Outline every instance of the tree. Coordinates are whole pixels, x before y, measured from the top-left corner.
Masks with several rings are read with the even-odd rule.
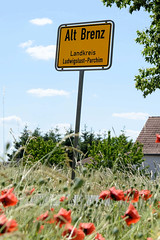
[[[85,157],[88,157],[88,151],[90,146],[92,145],[93,141],[95,141],[95,135],[92,131],[92,128],[91,131],[87,131],[87,127],[85,124],[84,129],[84,131],[83,129],[81,134],[80,141],[80,147],[81,151],[85,154]]]
[[[129,11],[131,14],[135,11],[139,11],[141,7],[150,14],[151,22],[150,27],[144,31],[137,31],[137,38],[134,40],[138,43],[144,45],[144,50],[143,48],[142,54],[144,57],[146,62],[150,63],[150,67],[143,69],[139,69],[139,75],[135,76],[135,85],[137,89],[137,90],[141,90],[143,92],[143,96],[145,97],[153,92],[157,89],[160,89],[160,0],[133,0],[135,1],[129,0],[102,0],[105,5],[110,7],[115,3],[118,8],[125,8],[129,6]]]
[[[18,139],[14,141],[14,149],[12,153],[8,155],[8,160],[10,161],[14,160],[19,161],[22,159],[24,164],[25,163],[34,163],[40,160],[42,162],[40,163],[45,163],[49,165],[55,164],[60,166],[64,164],[66,159],[66,155],[65,151],[61,145],[57,145],[61,139],[57,128],[53,131],[52,129],[43,136],[41,132],[40,128],[37,127],[33,132],[29,131],[27,126],[25,126],[25,127],[21,133],[21,135]]]
[[[26,147],[26,150],[23,158],[23,162],[34,163],[38,161],[39,161],[42,163],[44,163],[50,166],[54,164],[55,165],[61,166],[65,163],[66,157],[65,151],[63,150],[62,146],[58,145],[57,147],[57,143],[52,140],[53,139],[45,140],[42,136],[39,136],[32,138],[29,142]]]
[[[55,130],[50,130],[46,133],[42,135],[40,128],[37,127],[33,132],[29,131],[27,126],[26,125],[23,131],[22,131],[20,136],[18,139],[14,141],[13,146],[14,148],[11,154],[8,154],[8,160],[10,161],[14,160],[18,161],[22,158],[23,158],[25,152],[25,156],[28,156],[29,154],[34,157],[34,161],[36,161],[44,156],[49,153],[49,149],[50,150],[62,141],[61,145],[66,152],[66,156],[71,166],[71,164],[73,157],[74,145],[73,147],[74,137],[74,132],[72,128],[68,129],[66,132],[64,137],[62,137],[60,133],[58,128],[53,129]],[[86,156],[88,156],[88,147],[93,144],[92,143],[95,137],[92,131],[90,132],[87,131],[87,127],[85,125],[85,128],[82,133],[82,137],[79,138],[79,146],[78,150],[80,154],[81,152]],[[50,162],[55,162],[56,164],[56,160],[52,161],[53,157],[52,153],[52,158]],[[33,148],[33,151],[31,151],[31,148]],[[38,148],[40,152],[38,153]],[[100,135],[99,138],[100,140]]]
[[[98,169],[98,168],[102,167],[106,167],[112,169],[119,170],[130,169],[131,165],[135,167],[135,169],[141,166],[142,162],[144,161],[143,157],[142,146],[139,142],[133,143],[133,141],[127,139],[123,132],[120,136],[116,137],[111,137],[110,131],[109,130],[107,138],[98,141],[94,141],[89,151],[89,157],[91,157],[91,164],[88,164],[89,167]],[[132,170],[134,171],[134,167]]]
[[[33,150],[37,143],[39,143],[40,146],[42,151],[41,152],[39,156],[40,156],[42,157],[46,154],[48,154],[50,149],[53,147],[55,147],[57,143],[61,140],[60,135],[57,128],[54,129],[54,132],[52,129],[43,136],[41,132],[40,128],[37,127],[33,132],[29,131],[27,126],[25,126],[20,136],[17,140],[14,141],[13,145],[14,149],[11,154],[7,154],[8,156],[8,160],[10,161],[14,160],[18,161],[24,157],[24,152],[26,156],[27,155],[26,151],[29,149],[31,152],[31,147],[29,146],[33,145]],[[38,159],[34,156],[37,156],[39,155],[36,155],[36,151],[34,149],[34,153],[33,155],[35,159],[37,160]],[[42,147],[44,144],[44,151],[43,153]],[[39,140],[42,139],[41,141]],[[52,143],[53,141],[53,145]]]
[[[65,141],[62,143],[66,150],[67,154],[70,167],[72,166],[73,154],[74,135],[74,131],[71,126],[66,132],[65,135]]]
[[[99,134],[97,139],[92,129],[89,131],[88,132],[87,127],[88,126],[84,125],[84,128],[81,133],[78,141],[78,145],[77,150],[78,150],[77,159],[79,161],[83,155],[84,158],[88,157],[88,152],[91,145],[92,147],[92,143],[98,139],[99,139],[100,141],[101,137]],[[74,132],[72,128],[71,128],[67,130],[65,136],[66,138],[64,142],[63,141],[63,146],[66,148],[69,160],[70,160],[70,166],[72,166],[73,154],[74,150],[75,152],[74,145]],[[67,136],[69,136],[68,138]]]
[[[51,140],[55,143],[57,143],[61,140],[61,136],[59,132],[58,128],[53,129],[55,130],[49,130],[49,132],[45,133],[45,136],[44,134],[43,138],[46,142],[47,140]]]
[[[23,157],[24,149],[25,151],[25,146],[27,142],[27,141],[31,135],[31,132],[29,131],[27,126],[25,126],[23,130],[23,132],[21,132],[21,135],[18,140],[15,140],[13,144],[14,145],[14,149],[12,153],[11,154],[7,154],[9,162],[10,161],[15,159],[12,158],[14,158],[16,154],[16,159],[21,159]]]

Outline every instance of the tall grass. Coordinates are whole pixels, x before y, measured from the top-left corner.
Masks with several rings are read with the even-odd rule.
[[[93,170],[80,166],[76,170],[76,177],[75,181],[71,181],[71,170],[68,166],[61,168],[54,166],[50,168],[38,162],[32,166],[23,165],[23,164],[16,165],[12,164],[5,166],[2,164],[0,167],[0,190],[7,189],[14,187],[14,193],[19,200],[16,206],[2,208],[7,218],[16,220],[18,224],[18,230],[12,233],[6,233],[0,236],[0,239],[13,239],[58,240],[67,239],[62,237],[62,233],[65,227],[60,228],[55,224],[48,224],[41,221],[37,221],[36,218],[53,207],[55,212],[49,211],[50,216],[55,215],[62,207],[67,210],[71,210],[72,223],[77,229],[81,222],[93,222],[97,231],[107,240],[125,240],[134,239],[132,240],[142,239],[147,240],[147,236],[157,240],[160,229],[160,210],[157,203],[160,199],[159,182],[159,178],[152,180],[142,175],[138,172],[134,175],[130,172],[114,172],[109,169],[105,169]],[[127,226],[125,220],[120,216],[124,215],[130,203],[124,201],[102,200],[98,199],[100,192],[114,186],[124,191],[130,188],[135,188],[138,190],[147,189],[152,192],[152,197],[145,201],[140,198],[139,201],[133,204],[137,210],[141,218],[137,223]],[[85,240],[93,240],[95,237],[95,233],[85,237]],[[66,196],[68,199],[62,202],[59,201],[61,196]],[[33,187],[35,190],[31,195],[27,194]],[[39,232],[40,227],[43,223],[44,229]]]

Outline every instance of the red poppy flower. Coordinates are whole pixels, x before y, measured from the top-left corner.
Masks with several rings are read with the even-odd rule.
[[[124,194],[123,190],[118,190],[114,187],[113,187],[109,189],[110,191],[110,199],[117,201],[123,200],[124,198]]]
[[[62,225],[67,223],[71,223],[71,219],[72,221],[71,216],[71,210],[67,211],[66,209],[61,208],[59,212],[57,213],[59,214],[54,215],[54,219],[56,222],[56,224],[59,224],[59,227],[62,227]]]
[[[103,199],[104,200],[110,197],[110,191],[108,190],[104,190],[106,191],[102,191],[99,196],[99,199]]]
[[[13,206],[17,204],[18,200],[14,194],[12,193],[14,188],[10,188],[12,189],[4,190],[1,192],[0,201],[0,203],[1,201],[4,207]]]
[[[160,143],[160,135],[158,134],[156,134],[156,138],[155,143]]]
[[[149,199],[152,195],[150,191],[148,190],[141,190],[139,193],[139,194],[143,200],[145,200]]]
[[[44,214],[42,214],[38,217],[37,218],[38,222],[40,219],[40,221],[44,221],[47,217],[48,219],[49,213],[47,210]]]
[[[96,240],[105,240],[105,238],[103,238],[101,234],[97,233],[95,237]]]
[[[16,221],[14,220],[7,220],[6,216],[3,214],[1,215],[0,216],[0,235],[3,235],[1,234],[12,232],[17,230],[18,229],[18,225]]]
[[[126,212],[124,216],[120,216],[123,218],[127,218],[125,220],[128,226],[129,225],[130,225],[139,221],[140,219],[140,217],[137,210],[136,210],[132,204],[130,204],[127,211]]]
[[[138,190],[134,189],[128,189],[128,190],[124,192],[124,200],[128,202],[130,201],[133,202],[138,202],[139,198],[139,194]]]
[[[35,188],[32,188],[32,189],[25,192],[27,196],[32,194],[35,190]]]
[[[65,200],[69,199],[68,198],[64,196],[62,196],[59,201],[62,202]]]
[[[153,240],[153,239],[149,237],[149,238],[146,239],[148,240]]]
[[[40,215],[40,216],[35,219],[38,221],[43,221],[47,219],[48,217],[49,219],[49,211],[44,212],[46,213]],[[46,221],[46,223],[54,223],[55,221],[55,219],[51,218],[50,220]],[[51,208],[50,211],[53,212],[54,210],[54,208]],[[35,222],[37,221],[32,221]]]
[[[89,235],[93,233],[95,231],[95,227],[93,223],[80,223],[79,228],[86,234],[84,235]]]
[[[85,236],[84,232],[80,229],[75,228],[70,224],[66,224],[64,231],[62,234],[62,236],[69,237],[69,236],[72,237],[73,240],[82,240],[86,237]]]

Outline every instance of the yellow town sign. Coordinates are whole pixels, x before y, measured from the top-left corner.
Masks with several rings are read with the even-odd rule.
[[[112,57],[113,39],[114,27],[114,23],[110,20],[103,21],[77,24],[64,24],[59,26],[58,31],[57,45],[56,54],[56,70],[79,70],[83,69],[87,70],[87,69],[91,70],[96,69],[106,69],[110,68],[111,64]]]

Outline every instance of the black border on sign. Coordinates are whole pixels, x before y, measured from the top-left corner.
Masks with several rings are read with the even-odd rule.
[[[111,29],[109,37],[109,41],[108,54],[107,52],[108,56],[110,56],[110,47],[111,37],[112,25],[111,23],[107,23],[107,25],[110,25]],[[93,67],[97,67],[108,66],[109,62],[109,58],[108,59],[107,64],[100,64],[95,66],[93,63],[93,65],[89,65],[88,67],[92,68]],[[59,42],[61,42],[61,32],[62,28],[64,28],[67,26],[61,26],[60,31],[60,37]],[[95,26],[95,24],[88,24],[83,26],[86,26],[84,27],[89,26]],[[64,68],[76,68],[76,66],[71,66],[73,67],[67,66]],[[59,58],[58,59],[57,57],[57,64],[58,68],[62,68],[58,66],[58,62]],[[58,56],[59,57],[60,53],[60,50],[62,49],[59,48]],[[83,65],[85,66],[81,65],[80,68],[87,67],[87,66]],[[106,23],[101,23],[103,24],[97,24],[100,25],[106,25]],[[73,28],[73,26],[69,26],[66,28]],[[76,27],[81,27],[84,25],[79,25]]]
[[[100,21],[85,22],[77,23],[61,24],[58,29],[57,38],[56,52],[55,63],[55,67],[57,71],[69,71],[92,70],[107,70],[111,67],[112,63],[113,53],[113,49],[114,31],[115,25],[113,21],[111,20],[102,20]],[[58,61],[60,49],[60,38],[61,28],[68,27],[78,27],[94,25],[99,24],[101,23],[101,25],[106,24],[106,23],[111,25],[110,41],[109,42],[110,45],[108,49],[109,51],[109,56],[107,65],[96,65],[91,66],[91,65],[87,67],[88,66],[82,66],[76,67],[78,66],[66,67],[62,67],[64,68],[58,67]],[[77,26],[78,25],[80,26]]]

